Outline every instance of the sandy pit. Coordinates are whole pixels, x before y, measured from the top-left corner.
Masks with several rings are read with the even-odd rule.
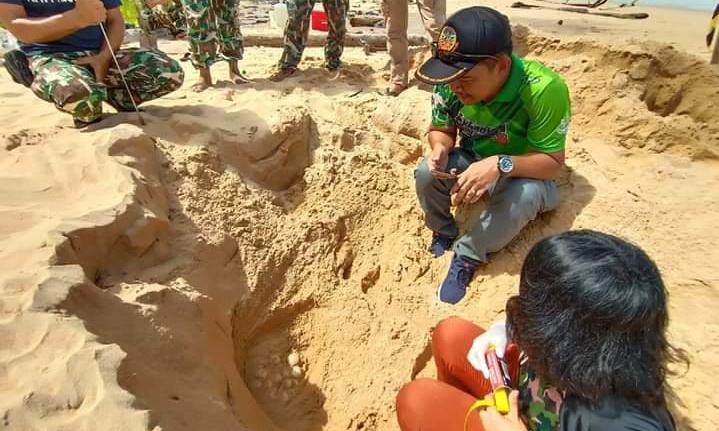
[[[540,59],[566,77],[572,93],[574,111],[566,170],[559,180],[563,201],[559,209],[534,221],[473,280],[466,299],[457,308],[437,303],[434,293],[447,268],[449,256],[434,261],[426,251],[428,237],[413,191],[413,169],[424,152],[430,100],[427,88],[414,87],[394,100],[377,95],[388,72],[385,54],[366,56],[357,48],[347,50],[347,66],[338,77],[321,69],[321,49],[310,49],[301,75],[276,85],[263,78],[244,88],[225,83],[197,96],[185,89],[145,107],[146,127],[131,126],[132,115],[118,115],[83,133],[70,128],[70,120],[1,76],[0,112],[4,114],[0,143],[0,406],[3,413],[0,430],[86,430],[247,431],[396,430],[393,401],[400,386],[415,376],[434,376],[428,345],[432,328],[440,319],[455,313],[485,325],[503,314],[504,300],[516,290],[518,269],[528,248],[542,236],[572,228],[593,228],[617,234],[639,243],[659,264],[671,293],[671,333],[673,342],[691,355],[691,369],[670,381],[684,403],[678,410],[683,429],[711,430],[719,420],[715,367],[719,367],[719,241],[715,226],[719,205],[719,125],[719,75],[701,60],[664,45],[647,42],[616,46],[587,41],[563,41],[516,27],[519,52]],[[268,77],[279,50],[250,48],[244,67],[250,76]],[[173,55],[185,52],[181,41],[161,45]],[[413,50],[415,65],[426,53]],[[458,217],[468,223],[476,211]]]

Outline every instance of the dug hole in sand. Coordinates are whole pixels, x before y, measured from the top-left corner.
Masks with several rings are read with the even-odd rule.
[[[715,375],[719,360],[717,216],[719,75],[700,61],[668,47],[652,44],[618,47],[550,39],[515,28],[520,52],[543,61],[566,78],[572,93],[574,114],[568,145],[567,169],[559,180],[563,201],[560,208],[535,220],[475,278],[464,301],[457,308],[436,303],[436,287],[446,273],[449,256],[434,261],[426,250],[429,237],[413,192],[413,169],[425,150],[425,133],[430,111],[428,89],[414,87],[395,99],[383,98],[368,89],[382,84],[387,73],[385,56],[365,57],[360,50],[348,50],[343,78],[333,81],[321,69],[321,54],[307,60],[309,70],[285,83],[258,82],[250,89],[212,89],[190,102],[186,92],[146,106],[146,128],[118,124],[131,116],[114,117],[101,124],[104,129],[80,133],[55,123],[59,116],[28,94],[18,93],[2,108],[9,119],[0,160],[0,277],[2,289],[0,429],[31,431],[136,430],[196,431],[201,430],[397,430],[393,401],[400,387],[415,376],[435,376],[429,345],[431,330],[442,317],[458,314],[484,325],[502,316],[506,298],[516,290],[519,266],[527,249],[541,237],[572,228],[591,228],[617,234],[639,243],[658,262],[670,290],[672,342],[688,351],[693,365],[670,381],[683,404],[677,406],[682,429],[710,430],[719,419]],[[247,54],[253,76],[267,76],[274,55]],[[3,77],[2,91],[19,91]],[[458,215],[467,225],[478,212]]]

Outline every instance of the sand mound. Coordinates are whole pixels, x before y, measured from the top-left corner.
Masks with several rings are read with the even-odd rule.
[[[586,41],[563,42],[558,39],[547,39],[529,34],[528,29],[520,27],[517,33],[520,50],[534,57],[538,57],[566,77],[572,83],[575,130],[598,132],[605,138],[608,132],[619,140],[619,144],[627,149],[644,148],[656,153],[667,152],[698,158],[716,159],[719,135],[714,120],[719,97],[719,77],[716,70],[698,58],[680,52],[672,47],[650,42],[637,42],[629,46],[613,47]]]
[[[672,291],[672,338],[693,356],[689,374],[671,381],[687,405],[681,408],[684,426],[708,430],[719,418],[714,400],[713,370],[717,365],[718,241],[711,233],[719,204],[715,190],[718,127],[710,121],[718,106],[719,76],[707,67],[669,48],[645,44],[621,48],[547,39],[519,29],[518,46],[565,74],[572,90],[575,110],[567,170],[559,181],[564,201],[558,210],[535,221],[475,279],[465,302],[454,308],[436,303],[435,288],[445,273],[449,258],[432,260],[425,249],[428,238],[414,195],[412,169],[424,150],[429,94],[415,87],[396,99],[386,99],[372,91],[387,70],[384,56],[365,57],[358,49],[348,51],[349,67],[338,80],[321,70],[319,54],[302,75],[282,84],[259,82],[254,88],[209,90],[194,104],[185,104],[185,93],[147,107],[145,128],[118,124],[130,117],[120,115],[100,124],[108,130],[80,133],[54,124],[56,115],[39,107],[37,128],[9,123],[0,165],[2,322],[0,326],[4,427],[13,430],[155,430],[396,430],[392,403],[399,387],[414,376],[432,376],[429,347],[430,331],[440,318],[457,313],[485,325],[503,313],[505,298],[515,290],[519,265],[526,250],[541,236],[571,228],[590,227],[615,233],[640,243],[658,262]],[[247,59],[261,71],[271,68],[268,60]]]

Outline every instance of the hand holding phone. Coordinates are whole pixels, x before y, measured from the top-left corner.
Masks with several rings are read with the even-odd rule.
[[[451,172],[446,172],[434,169],[432,169],[431,171],[430,169],[430,173],[435,179],[446,180],[450,180],[457,179],[459,175],[455,173]]]

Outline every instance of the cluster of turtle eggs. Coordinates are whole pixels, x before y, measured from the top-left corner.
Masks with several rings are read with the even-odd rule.
[[[251,381],[251,386],[256,390],[262,390],[272,398],[280,400],[285,403],[289,401],[292,393],[301,382],[304,372],[301,365],[301,360],[298,352],[291,352],[286,358],[284,363],[279,355],[272,355],[264,361],[260,361]]]

